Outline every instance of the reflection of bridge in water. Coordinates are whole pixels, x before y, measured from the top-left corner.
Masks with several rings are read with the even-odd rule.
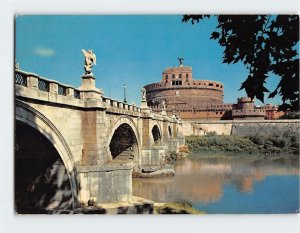
[[[155,171],[165,168],[164,157],[167,152],[178,151],[179,146],[184,144],[184,138],[180,136],[180,124],[176,116],[168,117],[165,113],[155,114],[147,107],[146,100],[142,100],[141,108],[103,96],[103,92],[95,87],[95,77],[88,75],[82,76],[82,85],[79,89],[50,80],[41,77],[35,74],[25,72],[17,69],[15,73],[15,105],[16,121],[15,186],[17,211],[25,213],[34,212],[47,209],[70,209],[78,207],[80,203],[85,205],[89,202],[95,201],[97,205],[107,203],[128,202],[132,201],[132,170],[138,173]]]

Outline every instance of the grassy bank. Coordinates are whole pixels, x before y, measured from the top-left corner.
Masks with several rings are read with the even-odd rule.
[[[242,152],[250,153],[269,154],[299,154],[299,135],[276,135],[268,136],[258,135],[247,137],[242,137],[231,135],[216,135],[212,133],[205,136],[190,136],[186,138],[186,143],[191,151],[201,150],[214,151]]]

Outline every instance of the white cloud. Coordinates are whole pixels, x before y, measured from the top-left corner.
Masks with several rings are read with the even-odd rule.
[[[43,47],[36,47],[33,49],[33,53],[37,55],[45,57],[49,56],[53,56],[55,53],[56,52],[52,49]]]

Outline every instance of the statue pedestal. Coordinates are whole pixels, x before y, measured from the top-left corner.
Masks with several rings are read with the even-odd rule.
[[[146,100],[142,100],[141,103],[141,107],[140,107],[142,112],[144,112],[150,114],[150,109],[147,105],[147,101]]]
[[[149,106],[148,108],[146,100],[142,100],[141,103],[141,107],[139,108],[144,109],[149,109]]]
[[[161,112],[161,115],[166,116],[167,116],[167,113],[165,109],[164,108]]]
[[[95,77],[92,75],[82,75],[82,79],[81,92],[83,92],[83,98],[86,99],[101,99],[103,93],[101,89],[96,88],[95,83]]]
[[[95,77],[92,75],[82,75],[82,90],[87,90],[96,89],[95,84]]]

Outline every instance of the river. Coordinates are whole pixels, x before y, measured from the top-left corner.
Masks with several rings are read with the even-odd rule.
[[[257,155],[248,155],[242,154],[231,156],[225,155],[222,153],[211,153],[195,152],[186,159],[180,160],[175,163],[175,169],[176,175],[172,177],[148,178],[133,178],[133,195],[143,197],[158,202],[187,202],[192,204],[194,208],[209,213],[243,214],[288,213],[296,213],[299,209],[299,157],[293,158],[289,156],[267,159]]]

